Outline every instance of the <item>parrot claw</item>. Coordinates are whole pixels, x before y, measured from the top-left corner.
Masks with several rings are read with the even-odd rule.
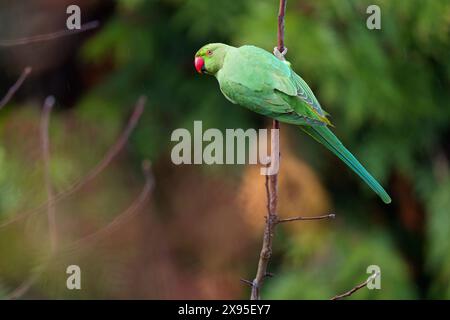
[[[275,47],[273,52],[276,57],[281,60],[283,61],[287,60],[285,58],[286,53],[287,55],[288,48],[286,47],[285,46],[282,52],[279,51],[278,47]]]

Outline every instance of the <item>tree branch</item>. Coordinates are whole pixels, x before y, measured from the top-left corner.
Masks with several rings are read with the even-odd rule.
[[[49,167],[50,159],[49,127],[50,115],[55,103],[55,98],[52,96],[48,96],[44,101],[41,119],[41,126],[40,130],[41,138],[41,146],[44,166],[45,188],[46,188],[48,204],[47,209],[47,215],[51,250],[50,257],[55,254],[57,247],[57,232],[54,206],[52,205],[53,199],[53,192]],[[38,266],[26,280],[9,294],[6,297],[7,300],[18,299],[28,292],[29,290],[41,276],[49,263],[45,263]]]
[[[5,96],[1,99],[0,104],[0,110],[9,103],[9,102],[20,88],[24,82],[31,72],[32,68],[28,66],[24,70],[18,79],[15,83],[8,91]]]
[[[51,252],[54,253],[57,249],[57,232],[55,211],[54,200],[54,193],[51,181],[50,166],[49,132],[49,123],[51,111],[55,103],[55,99],[52,95],[46,98],[43,106],[43,110],[41,120],[41,144],[44,168],[45,188],[46,188],[48,205],[47,203],[47,214],[49,233],[51,248]]]
[[[279,7],[277,37],[278,41],[277,42],[278,51],[283,52],[285,48],[284,38],[285,28],[285,16],[287,4],[287,0],[280,0]]]
[[[39,279],[42,275],[45,270],[48,266],[48,264],[42,264],[34,270],[32,274],[16,288],[10,292],[10,293],[5,296],[5,300],[12,300],[21,298],[21,297],[27,293],[30,289]]]
[[[137,124],[144,110],[146,100],[146,96],[141,96],[138,101],[130,118],[126,127],[114,144],[108,151],[103,158],[88,174],[71,185],[65,190],[55,195],[53,198],[52,205],[71,195],[79,190],[85,185],[91,181],[103,171],[107,167],[123,148]],[[38,213],[44,210],[49,205],[49,201],[46,201],[36,208],[24,213],[15,215],[13,218],[4,222],[0,222],[0,228],[2,228],[19,221],[27,217]]]
[[[28,292],[31,287],[35,284],[45,271],[55,259],[71,253],[75,250],[80,249],[91,243],[94,241],[106,236],[117,229],[122,223],[133,216],[141,208],[152,192],[155,184],[153,174],[150,163],[149,161],[143,161],[143,171],[145,179],[145,183],[141,192],[139,195],[126,210],[119,214],[114,220],[104,227],[99,230],[72,243],[57,252],[52,252],[45,262],[38,266],[36,269],[26,280],[10,293],[6,297],[7,300],[18,299]]]
[[[99,21],[93,21],[82,25],[80,29],[69,30],[67,29],[47,34],[43,34],[34,36],[10,40],[0,40],[0,47],[11,47],[30,44],[39,42],[48,41],[63,37],[77,34],[91,30],[96,28],[100,25]]]
[[[262,247],[260,254],[256,276],[252,283],[250,300],[260,300],[261,298],[260,291],[267,274],[268,274],[267,269],[272,253],[272,246],[275,228],[278,221],[277,211],[278,193],[278,173],[275,173],[269,176],[267,174],[265,185],[266,186],[267,202],[268,215],[266,217],[266,221]],[[284,34],[285,16],[287,0],[280,0],[280,4],[278,18],[278,50],[283,53],[284,50]],[[272,149],[277,151],[272,161],[272,168],[276,161],[275,167],[279,169],[279,140],[277,134],[275,138],[272,133],[271,146]],[[273,120],[272,128],[278,131],[280,126],[278,120]]]
[[[145,179],[145,183],[143,189],[139,195],[126,210],[121,213],[115,218],[107,225],[98,230],[93,233],[86,236],[80,239],[65,247],[62,251],[65,253],[75,250],[79,249],[109,234],[115,230],[125,221],[135,215],[143,205],[153,190],[155,183],[154,177],[151,168],[151,164],[149,160],[145,160],[142,165],[143,172]]]
[[[283,223],[297,221],[305,221],[318,220],[329,219],[333,219],[335,218],[335,214],[329,214],[327,215],[315,216],[305,217],[301,216],[283,219],[278,219],[277,223]]]
[[[277,223],[278,217],[276,212],[277,202],[277,175],[275,174],[270,176],[266,175],[266,189],[268,202],[267,204],[268,214],[266,217],[266,221],[262,248],[260,254],[256,276],[252,283],[251,300],[261,300],[260,290],[266,277],[268,265],[272,254],[272,246],[275,227]]]
[[[356,286],[350,290],[342,294],[338,295],[334,296],[336,297],[331,298],[331,300],[339,300],[346,297],[350,296],[355,292],[366,286],[367,284],[377,278],[380,274],[381,273],[377,272],[370,276],[369,276],[367,280],[360,284]]]

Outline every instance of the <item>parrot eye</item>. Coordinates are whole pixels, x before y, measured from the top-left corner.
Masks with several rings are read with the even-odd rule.
[[[209,56],[211,56],[213,54],[212,50],[207,50],[206,54]]]

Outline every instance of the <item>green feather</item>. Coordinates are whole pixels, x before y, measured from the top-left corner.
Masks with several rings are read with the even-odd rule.
[[[196,56],[204,59],[207,73],[214,75],[218,81],[222,92],[229,101],[243,106],[255,112],[278,120],[282,122],[300,126],[303,130],[334,153],[364,180],[381,198],[386,203],[390,203],[391,199],[382,187],[343,145],[327,126],[332,125],[326,117],[327,113],[322,108],[319,102],[310,88],[304,80],[292,70],[289,63],[279,60],[272,54],[260,48],[253,46],[244,46],[237,48],[223,44],[208,44],[198,51]]]
[[[301,129],[323,145],[337,156],[365,181],[374,192],[387,204],[391,203],[391,198],[383,188],[349,151],[345,147],[335,135],[327,127],[309,126],[311,127],[301,126]]]

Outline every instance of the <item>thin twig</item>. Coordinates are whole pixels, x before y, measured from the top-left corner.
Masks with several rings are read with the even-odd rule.
[[[103,171],[119,153],[123,148],[137,124],[144,110],[146,100],[146,96],[141,96],[138,101],[130,118],[126,127],[114,144],[108,151],[102,159],[88,174],[71,185],[65,190],[55,195],[52,203],[54,204],[71,195],[81,189],[85,185],[91,181]],[[9,220],[0,223],[0,228],[2,228],[19,221],[27,217],[38,213],[44,210],[49,204],[48,200],[37,207],[27,212],[15,215],[14,217]]]
[[[132,217],[135,213],[139,211],[152,192],[155,184],[151,166],[149,161],[144,161],[143,166],[143,170],[145,179],[145,183],[141,192],[139,195],[126,210],[119,214],[114,220],[104,227],[97,231],[91,234],[73,242],[61,250],[50,255],[46,262],[40,265],[37,270],[31,275],[20,285],[6,296],[6,300],[17,299],[23,296],[36,282],[55,259],[71,253],[75,250],[84,248],[93,241],[97,241],[106,236],[117,229],[123,222]]]
[[[381,273],[377,272],[370,276],[369,276],[367,280],[360,284],[356,286],[350,290],[342,294],[338,295],[334,296],[336,297],[331,298],[331,300],[339,300],[346,297],[350,296],[355,292],[366,286],[367,284],[377,278],[380,274]]]
[[[260,291],[265,279],[269,273],[267,272],[268,266],[272,253],[272,246],[275,228],[278,220],[277,212],[278,192],[278,172],[266,177],[265,187],[266,185],[268,215],[266,216],[266,220],[262,248],[260,254],[256,276],[252,283],[251,300],[260,300],[261,296]],[[280,0],[280,4],[278,18],[278,50],[283,53],[284,50],[284,34],[285,16],[287,0]],[[272,150],[277,150],[271,153],[276,155],[271,159],[273,168],[274,162],[276,161],[275,168],[279,168],[279,138],[278,140],[279,134],[277,134],[275,138],[272,133],[271,146]],[[278,120],[273,120],[272,127],[278,131],[280,126]]]
[[[142,166],[145,179],[145,184],[140,194],[139,195],[128,208],[111,221],[109,224],[99,230],[92,233],[76,241],[65,247],[65,248],[61,250],[65,253],[85,247],[86,245],[98,240],[103,237],[109,234],[115,230],[125,221],[129,219],[136,214],[146,201],[149,196],[153,190],[155,183],[153,174],[151,168],[151,164],[149,160],[144,161]]]
[[[285,26],[285,16],[287,4],[287,0],[280,0],[279,6],[278,23],[278,29],[277,40],[278,38],[277,45],[279,52],[283,52],[285,48],[284,40]]]
[[[48,266],[48,262],[40,265],[37,269],[33,271],[31,275],[16,288],[6,295],[4,299],[7,300],[13,300],[18,299],[24,296],[39,279],[42,275],[45,270]]]
[[[47,213],[49,233],[51,248],[50,256],[54,255],[57,249],[57,233],[55,211],[54,205],[52,204],[54,195],[53,194],[53,190],[51,182],[50,167],[50,154],[49,131],[49,123],[51,111],[55,103],[55,99],[53,96],[49,96],[44,101],[41,119],[41,146],[44,166],[45,188],[46,188],[48,204],[47,209]],[[30,289],[42,275],[48,264],[41,264],[26,280],[9,294],[6,297],[7,300],[18,299],[27,293]]]
[[[5,96],[1,99],[0,104],[0,110],[9,103],[9,102],[20,88],[24,82],[31,72],[32,68],[28,66],[23,71],[18,79],[15,83],[8,91]]]
[[[268,272],[267,273],[268,264],[272,254],[272,247],[274,231],[278,217],[276,212],[277,200],[277,175],[275,174],[270,176],[266,175],[266,191],[268,195],[268,204],[267,202],[268,214],[266,220],[262,249],[261,249],[257,272],[256,276],[252,283],[251,300],[261,300],[260,290]],[[276,161],[274,158],[272,161]]]
[[[47,208],[47,213],[49,233],[51,248],[51,252],[54,253],[57,249],[57,234],[56,219],[54,201],[54,193],[51,180],[50,165],[50,158],[49,135],[49,123],[51,111],[55,103],[55,99],[53,96],[49,96],[45,100],[42,113],[41,124],[41,140],[42,152],[44,168],[45,186],[47,194],[47,199],[48,203]]]
[[[53,96],[49,96],[44,101],[41,119],[41,146],[43,158],[45,182],[45,185],[47,193],[47,198],[49,203],[47,211],[49,234],[51,245],[51,255],[54,254],[57,248],[56,225],[54,206],[50,205],[53,197],[49,167],[50,158],[49,139],[49,123],[51,111],[55,104],[55,100]],[[47,265],[42,263],[26,280],[9,294],[6,297],[7,300],[18,299],[28,292],[29,290],[41,276]]]
[[[278,219],[277,223],[283,223],[297,221],[305,221],[318,220],[329,219],[333,219],[335,218],[335,214],[329,214],[327,215],[315,216],[305,217],[301,216],[283,219]]]
[[[253,287],[253,282],[245,279],[240,279],[241,282],[245,284],[251,286],[249,287]]]
[[[96,28],[100,25],[99,21],[93,21],[82,25],[80,29],[69,30],[67,29],[47,34],[43,34],[34,36],[17,39],[9,40],[0,40],[0,47],[10,47],[35,43],[39,42],[48,41],[63,37],[77,34],[91,30]]]

